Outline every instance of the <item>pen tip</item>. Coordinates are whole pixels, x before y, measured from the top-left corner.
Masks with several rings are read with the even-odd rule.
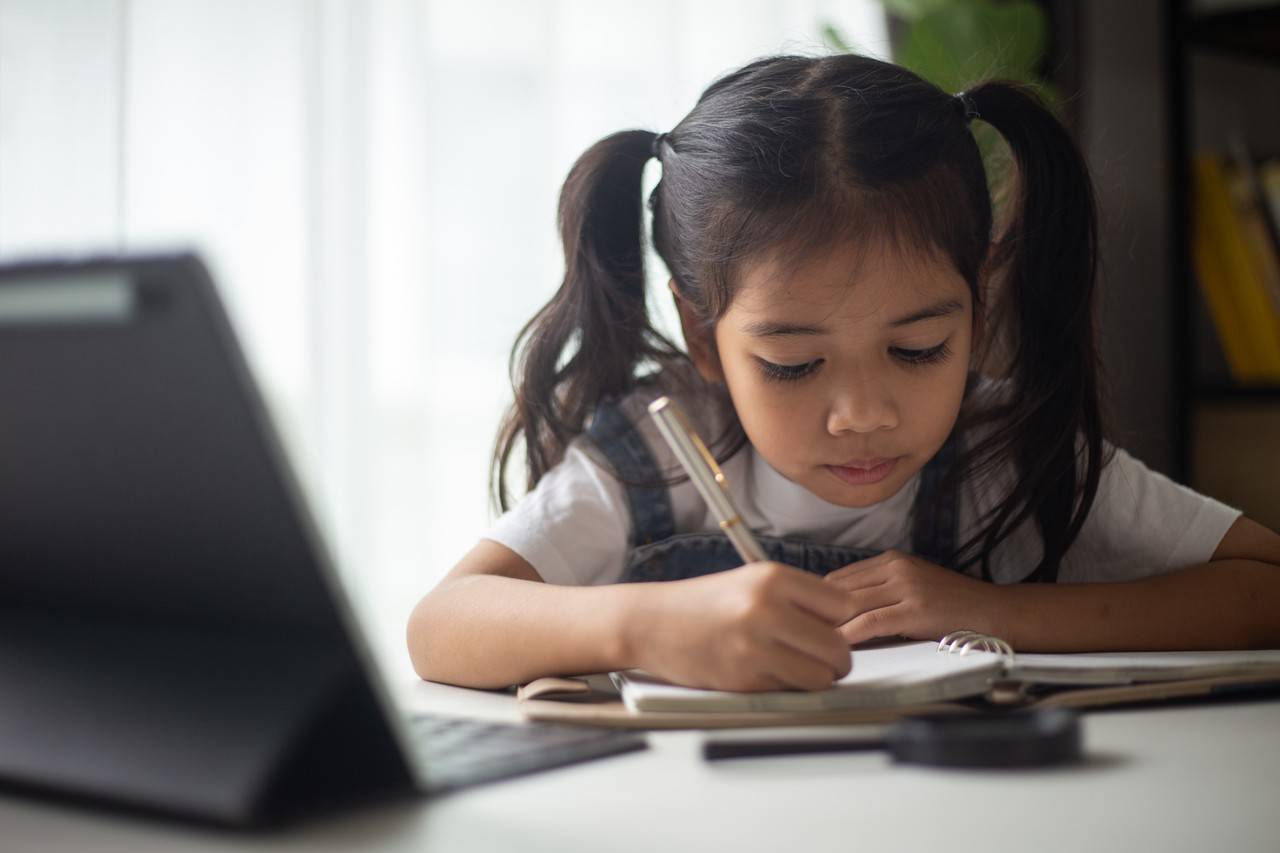
[[[667,396],[663,396],[656,399],[648,405],[648,410],[651,414],[656,413],[667,407],[670,401]]]

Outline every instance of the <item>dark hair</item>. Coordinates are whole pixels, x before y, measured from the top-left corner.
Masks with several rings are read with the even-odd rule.
[[[1010,491],[952,557],[957,570],[980,562],[983,576],[990,579],[990,554],[1021,522],[1033,517],[1044,542],[1044,554],[1027,579],[1051,582],[1092,506],[1105,458],[1093,311],[1096,262],[1096,209],[1087,168],[1066,131],[1032,91],[1016,83],[989,81],[956,98],[899,66],[856,55],[820,57],[780,56],[758,60],[712,83],[689,114],[665,135],[633,129],[597,141],[573,166],[560,196],[559,220],[566,261],[564,284],[522,331],[511,354],[516,400],[500,432],[493,464],[494,494],[503,510],[509,503],[505,474],[512,452],[523,438],[529,489],[557,462],[600,402],[634,389],[645,366],[688,358],[652,326],[646,310],[640,177],[653,148],[663,172],[649,199],[654,245],[682,296],[708,330],[729,307],[741,264],[767,256],[790,263],[842,241],[861,247],[886,244],[940,254],[964,277],[987,332],[974,355],[979,368],[1007,359],[1007,393],[992,405],[962,407],[957,430],[989,425],[985,439],[964,451],[951,477],[980,476],[1013,458],[1018,472]],[[993,241],[992,202],[982,158],[968,123],[975,118],[992,125],[1006,141],[1017,169],[1007,222]]]

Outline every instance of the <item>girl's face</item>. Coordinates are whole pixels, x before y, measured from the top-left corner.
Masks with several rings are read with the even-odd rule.
[[[784,276],[771,261],[747,267],[732,305],[714,327],[716,354],[701,346],[690,347],[703,375],[724,380],[747,436],[761,456],[781,473],[831,504],[865,508],[893,496],[942,447],[958,416],[969,367],[973,327],[971,297],[965,280],[944,259],[903,255],[874,249],[860,254],[850,247],[832,251]]]

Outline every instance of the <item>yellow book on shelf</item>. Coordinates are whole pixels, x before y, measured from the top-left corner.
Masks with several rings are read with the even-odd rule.
[[[1234,204],[1242,236],[1271,308],[1271,314],[1280,340],[1280,261],[1261,206],[1261,200],[1256,197],[1252,187],[1243,175],[1229,171],[1227,175],[1229,192]]]
[[[1225,261],[1219,256],[1213,237],[1208,233],[1207,218],[1196,212],[1192,246],[1197,278],[1232,377],[1236,382],[1248,382],[1259,373],[1258,363],[1242,331],[1244,322],[1237,314],[1237,310],[1227,278]]]
[[[1227,173],[1216,155],[1205,153],[1197,156],[1195,164],[1194,243],[1197,270],[1234,377],[1241,382],[1280,381],[1280,328],[1262,269],[1245,235],[1245,230],[1232,197]]]
[[[1206,213],[1201,184],[1208,180],[1197,162],[1194,191],[1192,249],[1196,275],[1233,379],[1239,382],[1253,381],[1260,373],[1260,358],[1255,352],[1244,332],[1245,325],[1228,280],[1227,262],[1221,254],[1219,241],[1214,231],[1212,218]]]

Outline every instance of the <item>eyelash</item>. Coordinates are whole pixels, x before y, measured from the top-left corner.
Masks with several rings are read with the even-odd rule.
[[[824,359],[819,359],[799,365],[782,365],[757,358],[765,379],[772,381],[796,381],[811,375],[821,364]],[[934,347],[922,350],[915,350],[896,348],[891,349],[897,359],[909,367],[918,367],[943,362],[950,354],[949,343],[945,341]]]

